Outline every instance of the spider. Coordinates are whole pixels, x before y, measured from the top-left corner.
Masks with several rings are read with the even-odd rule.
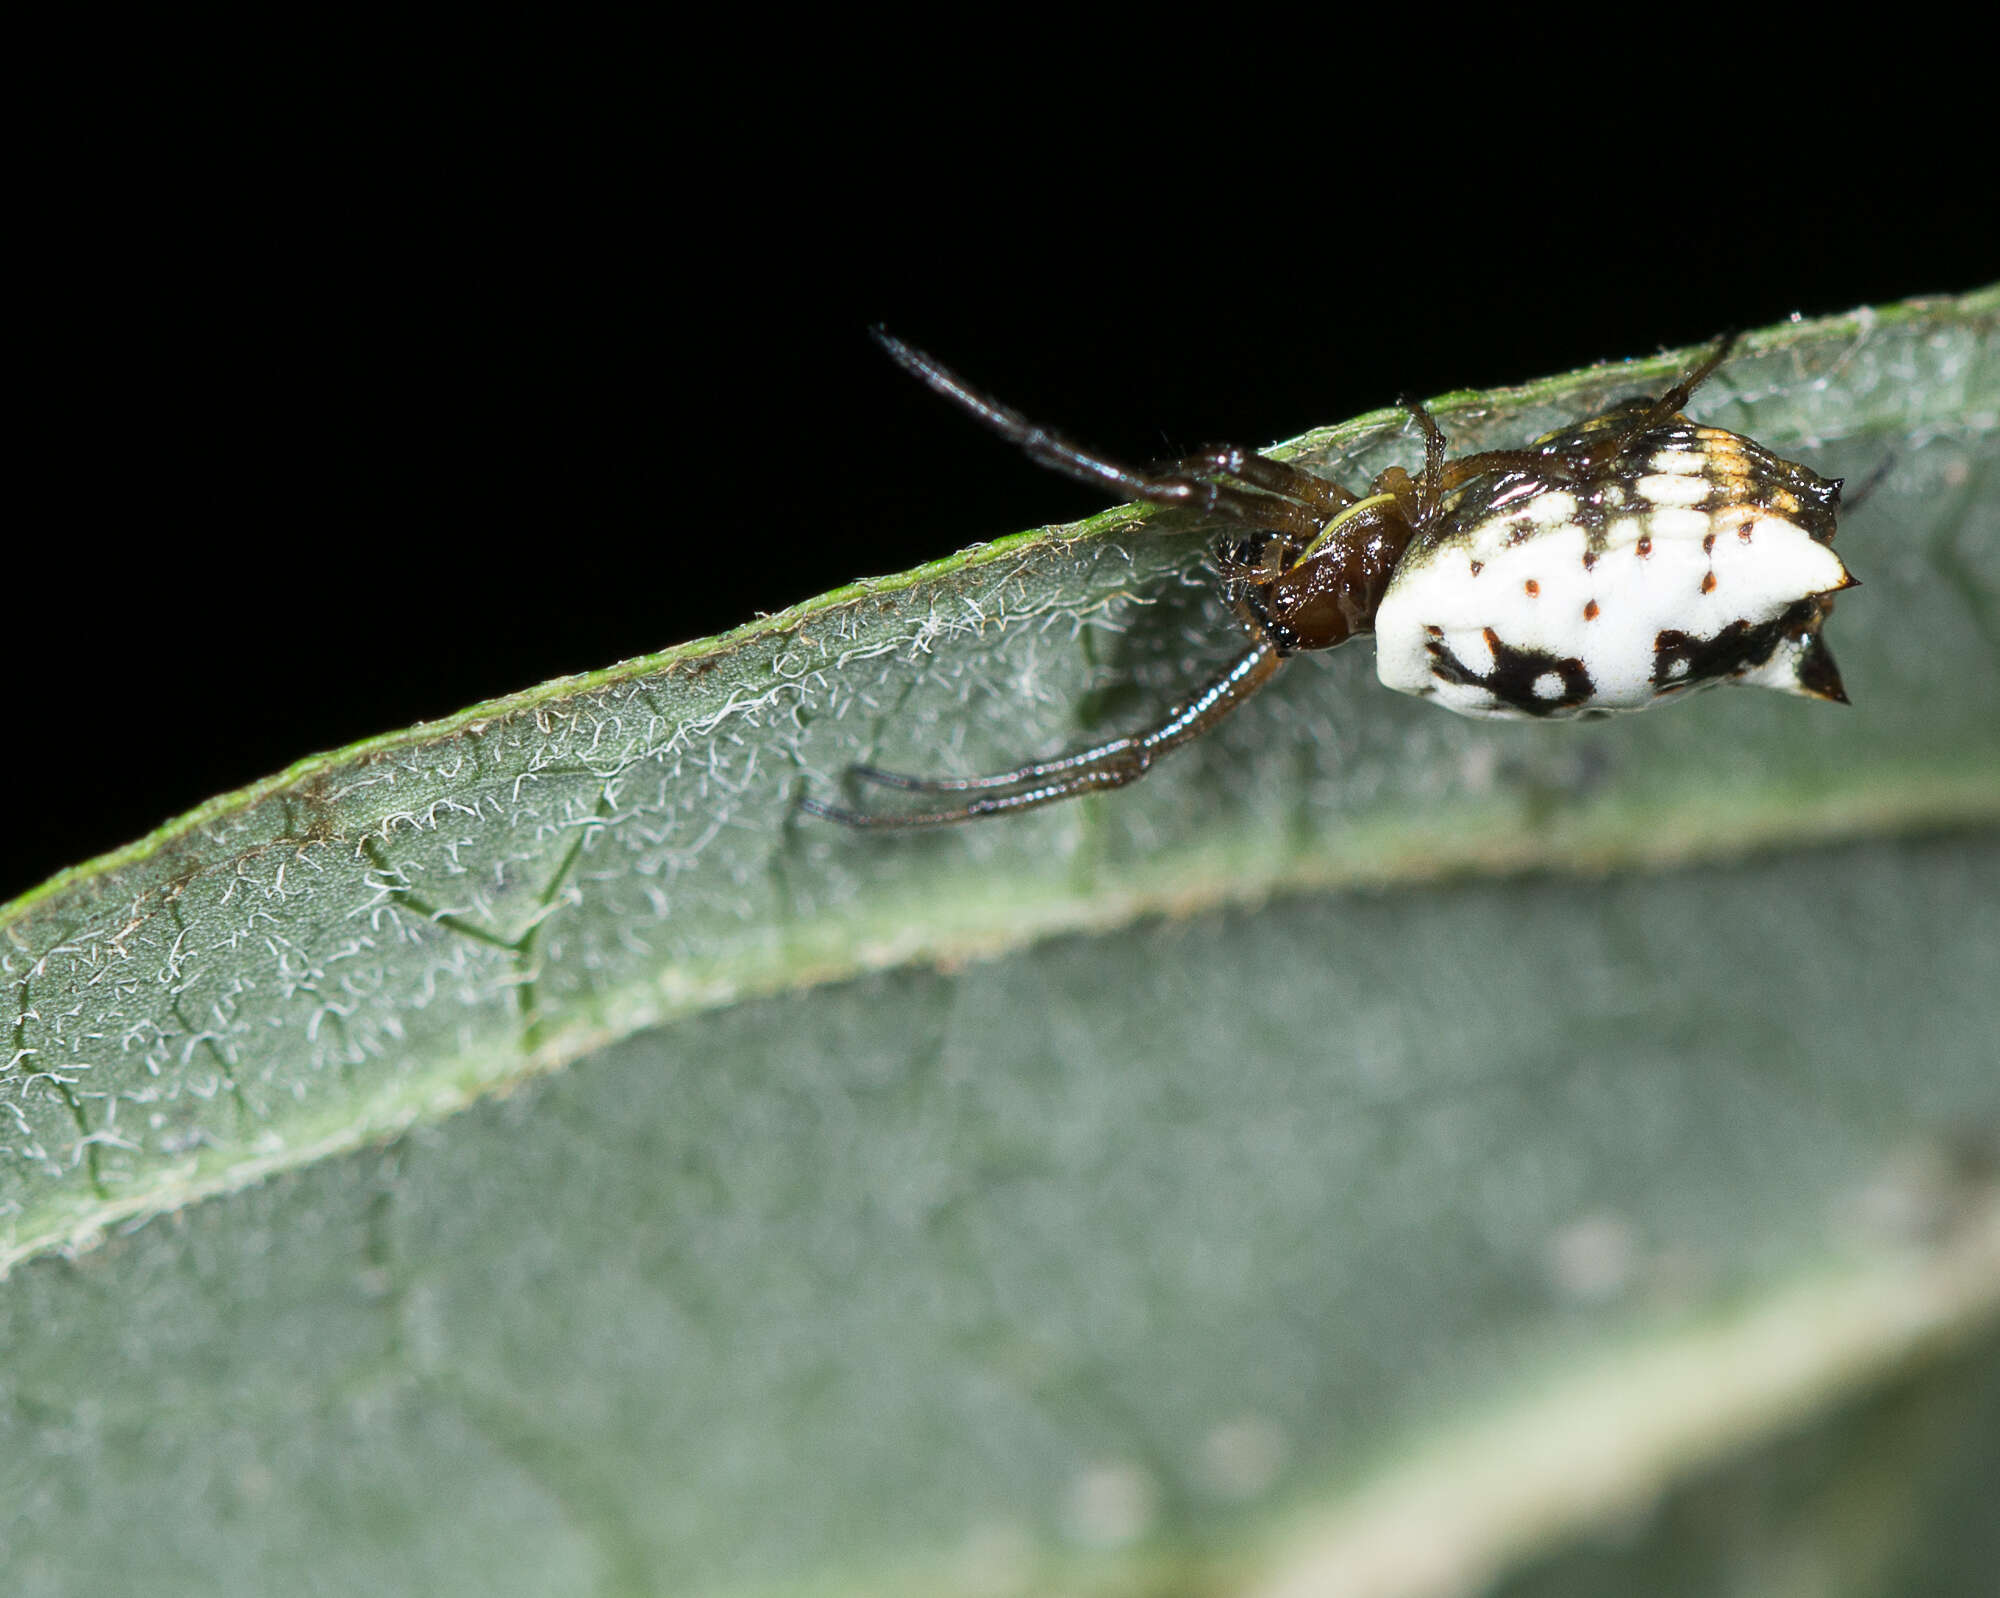
[[[1426,445],[1420,472],[1388,467],[1359,495],[1324,477],[1238,446],[1220,445],[1141,470],[1083,448],[969,385],[941,362],[876,328],[873,335],[897,364],[1046,466],[1119,495],[1194,511],[1232,525],[1215,549],[1225,596],[1249,635],[1246,651],[1224,672],[1147,729],[988,776],[927,778],[857,764],[852,779],[933,799],[927,810],[870,812],[803,797],[806,812],[854,828],[932,827],[1030,809],[1135,782],[1163,755],[1208,731],[1271,680],[1288,658],[1374,632],[1380,681],[1473,718],[1558,719],[1646,708],[1707,684],[1735,680],[1845,704],[1848,697],[1820,632],[1838,591],[1857,584],[1831,548],[1842,483],[1780,458],[1747,437],[1690,422],[1682,409],[1735,346],[1727,334],[1663,396],[1629,400],[1523,447],[1448,458],[1445,436],[1422,403],[1402,398]]]

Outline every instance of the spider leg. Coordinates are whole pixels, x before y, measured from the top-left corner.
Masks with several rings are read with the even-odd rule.
[[[932,779],[911,777],[870,767],[855,767],[852,774],[877,784],[929,795],[981,792],[984,796],[936,810],[904,814],[858,811],[805,796],[799,806],[809,814],[853,828],[911,828],[939,826],[1035,808],[1086,793],[1121,787],[1139,779],[1159,757],[1209,730],[1268,682],[1283,662],[1275,644],[1259,628],[1250,649],[1227,670],[1155,726],[1057,759],[1032,763],[985,777]]]
[[[1228,482],[1215,482],[1173,467],[1159,473],[1132,467],[1086,449],[971,385],[938,360],[878,328],[871,330],[878,343],[903,369],[1023,450],[1035,462],[1108,492],[1128,498],[1220,515],[1243,525],[1310,539],[1324,520],[1311,507],[1280,496],[1291,491],[1249,492]],[[1250,452],[1223,448],[1186,464],[1229,474],[1228,465],[1206,466],[1201,461],[1220,456],[1243,463],[1243,470],[1230,474],[1257,489],[1265,486],[1258,478],[1273,476],[1248,462],[1263,459]],[[1263,462],[1291,483],[1293,470],[1275,462]]]
[[[1406,395],[1399,397],[1399,403],[1409,412],[1425,436],[1425,460],[1419,493],[1419,519],[1412,526],[1428,526],[1439,510],[1445,488],[1446,440],[1434,417],[1420,401]]]
[[[1684,409],[1694,392],[1722,363],[1732,351],[1740,335],[1732,329],[1722,336],[1707,356],[1679,380],[1676,385],[1654,403],[1643,422],[1632,429],[1632,437],[1663,424]]]
[[[1497,472],[1509,472],[1538,477],[1553,482],[1567,479],[1562,458],[1543,454],[1529,448],[1491,451],[1457,457],[1449,462],[1444,473],[1443,487],[1448,491],[1477,476]]]
[[[1853,490],[1847,490],[1843,479],[1833,479],[1839,494],[1839,502],[1844,513],[1850,514],[1860,509],[1883,483],[1896,462],[1896,454],[1887,454]]]
[[[1565,471],[1580,480],[1591,476],[1619,456],[1633,440],[1670,422],[1689,402],[1693,393],[1720,365],[1732,351],[1740,335],[1733,331],[1723,335],[1701,361],[1685,373],[1675,386],[1615,428],[1607,428],[1586,447],[1555,456]]]
[[[1247,483],[1252,487],[1300,501],[1330,516],[1354,503],[1358,497],[1334,481],[1241,446],[1225,444],[1207,444],[1187,456],[1168,462],[1156,463],[1149,469],[1155,473],[1174,475],[1218,474]]]

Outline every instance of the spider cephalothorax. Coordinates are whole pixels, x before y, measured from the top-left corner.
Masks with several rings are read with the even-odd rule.
[[[1230,670],[1150,730],[987,777],[925,779],[856,766],[857,779],[956,801],[921,813],[865,813],[806,798],[807,811],[853,826],[930,826],[1029,808],[1135,781],[1158,756],[1207,730],[1271,678],[1286,657],[1374,632],[1383,684],[1473,717],[1551,719],[1642,709],[1702,685],[1733,680],[1845,703],[1838,671],[1819,633],[1837,592],[1855,582],[1831,547],[1842,487],[1742,436],[1691,422],[1681,408],[1730,351],[1729,337],[1659,399],[1634,399],[1521,448],[1449,458],[1440,428],[1421,404],[1404,401],[1426,438],[1420,474],[1389,467],[1360,496],[1316,474],[1231,445],[1141,472],[1086,451],[971,388],[930,357],[878,331],[877,337],[898,363],[1053,469],[1138,499],[1208,512],[1238,525],[1216,552],[1229,600],[1252,638]]]

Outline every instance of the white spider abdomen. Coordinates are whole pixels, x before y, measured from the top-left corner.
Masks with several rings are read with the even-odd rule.
[[[1447,516],[1435,537],[1405,553],[1375,616],[1379,677],[1385,685],[1474,717],[1539,718],[1642,709],[1698,683],[1732,680],[1838,698],[1837,677],[1816,638],[1824,597],[1852,582],[1837,554],[1784,509],[1739,498],[1735,452],[1662,449],[1623,481],[1601,485],[1581,510],[1576,492],[1546,487],[1523,499],[1492,492],[1472,515]]]

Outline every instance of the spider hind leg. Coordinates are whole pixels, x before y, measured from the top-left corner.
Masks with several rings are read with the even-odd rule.
[[[1036,808],[1087,793],[1114,789],[1138,780],[1160,756],[1211,729],[1273,677],[1284,659],[1271,639],[1259,632],[1249,650],[1221,675],[1150,728],[1047,761],[1031,762],[1004,772],[965,778],[922,778],[863,765],[851,768],[850,776],[880,786],[925,795],[980,795],[963,803],[912,813],[862,811],[806,796],[799,803],[804,812],[852,828],[927,828]]]

